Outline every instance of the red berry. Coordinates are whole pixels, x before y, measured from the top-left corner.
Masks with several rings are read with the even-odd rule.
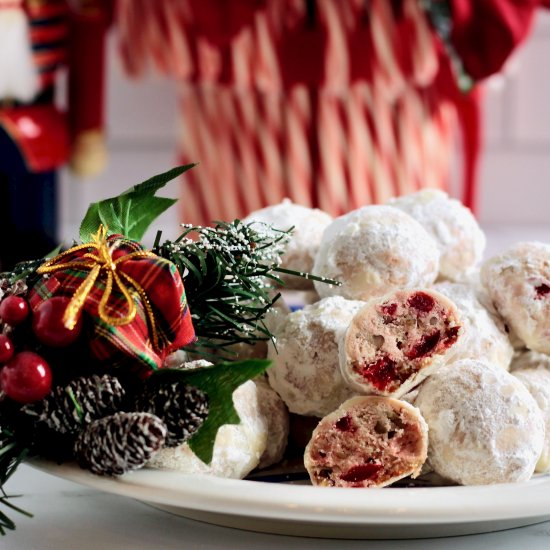
[[[435,300],[429,295],[423,292],[417,292],[410,297],[408,301],[409,305],[419,311],[427,313],[431,311],[435,306]]]
[[[397,303],[392,303],[386,302],[380,306],[380,310],[383,315],[391,317],[395,316],[395,315],[398,305]]]
[[[11,359],[14,353],[14,349],[13,344],[9,337],[3,334],[0,334],[0,363],[5,363]]]
[[[13,400],[22,403],[29,403],[41,400],[51,391],[52,380],[52,376],[50,368],[47,362],[41,357],[33,352],[24,351],[17,354],[0,370],[0,386],[7,396]]]
[[[352,482],[360,482],[376,478],[378,472],[383,468],[382,464],[371,463],[367,463],[354,466],[346,472],[341,474],[340,477],[343,481]]]
[[[342,417],[335,423],[336,430],[337,429],[343,432],[354,432],[358,429],[354,426],[353,421],[351,417],[347,415],[346,415]]]
[[[58,296],[49,299],[42,303],[34,313],[32,326],[33,330],[39,341],[46,345],[53,347],[64,347],[74,342],[78,337],[82,328],[82,317],[80,316],[77,323],[73,329],[68,329],[63,322],[63,317],[70,299],[63,296]]]
[[[354,370],[357,372],[375,387],[380,390],[384,391],[394,384],[398,381],[402,381],[402,373],[397,362],[392,359],[389,356],[385,355],[376,359],[372,363],[364,365],[358,364],[354,366]]]
[[[550,293],[550,287],[546,284],[543,283],[535,287],[536,295],[535,299],[540,299],[544,297],[548,294]]]
[[[426,334],[422,336],[421,340],[409,349],[405,354],[408,359],[416,359],[421,357],[430,356],[432,355],[434,350],[440,342],[441,334],[439,330],[436,330],[430,334]]]
[[[20,324],[26,319],[29,313],[29,306],[25,299],[19,296],[15,296],[11,295],[3,299],[0,303],[0,318],[6,323],[13,326]]]
[[[457,340],[460,328],[459,326],[449,327],[445,332],[445,339],[444,344],[445,342],[446,347],[450,347]]]

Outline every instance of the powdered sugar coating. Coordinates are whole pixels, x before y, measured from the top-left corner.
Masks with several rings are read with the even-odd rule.
[[[429,427],[429,442],[428,461],[435,471],[443,477],[463,485],[474,485],[524,481],[529,479],[541,454],[544,442],[545,430],[542,414],[534,399],[520,381],[500,367],[475,360],[462,360],[442,367],[424,382],[415,401]]]
[[[538,242],[524,242],[515,245],[506,251],[490,259],[483,264],[481,271],[481,280],[497,310],[514,332],[527,348],[544,353],[550,353],[550,245]]]
[[[344,379],[360,393],[384,395],[399,397],[407,393],[444,362],[444,359],[461,336],[462,330],[460,318],[454,304],[442,294],[430,289],[413,289],[396,291],[370,301],[355,314],[339,344],[340,365]]]
[[[287,230],[294,226],[292,236],[281,259],[281,267],[301,272],[312,272],[313,263],[325,228],[331,223],[332,217],[327,213],[320,210],[307,207],[293,203],[290,199],[284,199],[281,203],[252,212],[243,220],[245,223],[258,222],[271,225],[274,229]],[[312,287],[312,281],[304,278],[281,274],[281,278],[285,283],[285,288],[296,289],[306,289]]]
[[[212,363],[204,359],[197,359],[191,358],[189,353],[184,350],[176,350],[168,355],[163,362],[163,368],[183,369],[187,370],[203,368],[212,365]]]
[[[492,318],[496,320],[498,324],[502,324],[514,351],[514,353],[518,352],[522,352],[526,350],[525,345],[515,333],[512,327],[507,323],[497,310],[489,294],[481,282],[481,276],[479,271],[477,277],[471,280],[470,283],[475,289],[477,298],[481,304],[489,313]]]
[[[331,412],[354,393],[345,383],[340,371],[338,359],[338,340],[346,329],[353,316],[365,303],[352,301],[337,296],[328,298],[289,314],[284,321],[277,326],[275,334],[276,340],[275,345],[269,343],[268,358],[273,360],[273,364],[267,371],[269,383],[281,397],[291,412],[303,415],[321,417]]]
[[[536,472],[546,472],[550,471],[550,355],[540,353],[533,351],[523,351],[516,354],[512,361],[510,369],[513,375],[518,377],[534,397],[543,414],[546,425],[545,446],[536,467]]]
[[[268,435],[265,449],[259,461],[258,468],[265,468],[279,462],[282,458],[287,445],[289,430],[289,414],[286,406],[280,397],[269,385],[264,376],[253,379],[258,393],[258,400],[261,414],[267,421],[267,431]]]
[[[321,297],[339,295],[351,300],[366,300],[400,288],[429,285],[435,281],[439,270],[439,252],[435,242],[417,221],[397,208],[374,205],[358,209],[336,219],[326,229],[312,270],[316,275],[340,281],[343,286],[337,286],[314,282],[315,288]]]
[[[158,452],[146,466],[157,469],[174,470],[189,474],[208,474],[220,477],[242,479],[258,466],[260,459],[265,451],[268,437],[268,420],[262,413],[260,392],[254,381],[248,381],[237,388],[233,393],[233,403],[241,421],[238,425],[228,424],[221,426],[217,433],[214,444],[212,461],[210,465],[205,464],[194,454],[186,443],[176,447],[165,447]]]
[[[447,282],[436,283],[433,288],[451,299],[458,309],[464,329],[463,335],[459,342],[451,349],[446,357],[446,363],[462,359],[480,359],[498,365],[507,370],[510,366],[514,351],[503,322],[496,312],[491,313],[480,303],[476,289],[468,284]]]
[[[425,189],[415,193],[403,196],[391,200],[387,203],[404,211],[420,223],[435,240],[441,253],[440,264],[440,276],[456,281],[462,280],[474,271],[477,265],[481,262],[486,244],[486,238],[470,210],[459,201],[451,198],[443,191],[435,189]]]
[[[409,475],[415,477],[419,474],[427,456],[428,436],[427,426],[418,409],[406,402],[387,397],[368,396],[352,398],[345,402],[334,412],[323,418],[313,432],[312,437],[305,450],[304,463],[314,485],[345,487],[383,487]]]
[[[518,378],[525,386],[535,400],[541,411],[545,422],[545,438],[543,450],[535,468],[535,472],[546,472],[550,471],[550,371],[543,367],[539,368],[521,369],[516,369],[512,374]]]

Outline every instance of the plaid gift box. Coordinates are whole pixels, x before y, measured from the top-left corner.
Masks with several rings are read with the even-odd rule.
[[[104,236],[106,232],[102,227],[92,242],[77,246],[48,261],[39,268],[38,273],[45,274],[32,289],[29,296],[29,302],[34,312],[44,301],[53,296],[68,296],[76,309],[75,316],[85,314],[91,353],[96,359],[114,366],[129,366],[144,374],[162,366],[163,359],[169,353],[194,341],[195,336],[181,276],[173,263],[144,249],[141,244],[119,235]]]

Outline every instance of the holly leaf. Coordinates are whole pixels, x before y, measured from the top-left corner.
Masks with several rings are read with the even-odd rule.
[[[133,186],[120,195],[91,204],[88,209],[80,227],[80,238],[82,242],[89,242],[102,223],[107,229],[109,234],[121,234],[130,239],[140,241],[148,228],[155,219],[178,200],[154,196],[156,192],[163,187],[170,181],[196,165],[195,163],[174,168],[168,171],[153,177],[139,184]]]
[[[214,442],[218,429],[225,424],[237,424],[241,422],[233,404],[232,395],[235,389],[247,381],[263,373],[271,364],[270,360],[251,359],[237,362],[224,362],[197,370],[163,369],[156,371],[149,379],[169,381],[183,380],[187,384],[197,387],[208,395],[209,403],[209,412],[205,421],[187,442],[189,446],[199,459],[208,464],[212,461]]]

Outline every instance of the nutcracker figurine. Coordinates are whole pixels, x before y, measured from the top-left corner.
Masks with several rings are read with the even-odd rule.
[[[481,144],[478,81],[499,70],[511,51],[527,34],[538,0],[531,0],[305,0],[118,0],[116,17],[123,59],[130,74],[140,75],[151,61],[158,69],[179,79],[183,133],[180,141],[182,162],[201,161],[201,168],[185,176],[182,220],[192,223],[206,223],[214,219],[231,219],[288,197],[297,203],[320,208],[336,216],[367,203],[378,202],[425,187],[448,187],[457,131],[463,136],[463,200],[469,206],[475,206],[475,173]]]
[[[93,174],[102,168],[105,156],[102,134],[103,46],[108,17],[107,6],[98,0],[79,0],[73,4],[63,0],[0,0],[0,272],[9,269],[18,261],[42,256],[53,250],[57,244],[57,170],[70,159],[75,172],[80,175]],[[56,77],[61,67],[69,68],[69,110],[65,114],[55,106]]]

